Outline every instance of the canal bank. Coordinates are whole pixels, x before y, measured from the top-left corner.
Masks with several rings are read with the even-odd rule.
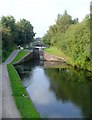
[[[20,51],[16,57],[11,63],[7,65],[7,68],[8,70],[11,83],[12,91],[13,91],[12,96],[14,97],[15,101],[15,102],[20,113],[22,118],[39,118],[39,114],[36,110],[26,91],[23,85],[22,84],[21,80],[18,74],[13,65],[13,63],[25,58],[26,56],[30,54],[29,51]]]
[[[58,64],[58,66],[58,68],[47,67],[47,69],[45,66],[46,64],[39,60],[35,60],[33,59],[29,62],[14,66],[17,71],[21,79],[23,84],[31,99],[36,108],[39,113],[41,118],[84,118],[90,118],[91,116],[91,108],[90,103],[91,105],[91,99],[90,92],[91,88],[90,87],[92,83],[91,80],[91,76],[90,72],[85,71],[81,70],[74,69],[73,67],[60,68],[59,65],[63,63]],[[50,63],[52,65],[53,62],[52,61],[48,61],[50,67]],[[55,61],[56,65],[57,65],[57,64]]]
[[[15,104],[15,101],[12,95],[12,90],[9,77],[7,70],[7,64],[8,64],[14,59],[17,54],[18,54],[19,50],[15,50],[10,56],[2,65],[2,118],[21,118],[21,116]]]
[[[56,69],[52,69],[52,67],[47,67],[47,69],[45,65],[48,64],[43,62],[45,61],[41,61],[38,59],[33,59],[28,62],[23,62],[20,64],[16,64],[15,67],[19,75],[26,90],[30,97],[30,98],[35,106],[41,117],[42,118],[90,118],[91,114],[91,110],[90,105],[91,102],[90,97],[90,92],[91,78],[90,72],[82,71],[84,70],[80,70],[74,69],[71,65],[71,68],[66,67],[60,68],[59,65],[65,63],[64,61],[58,64],[58,67],[54,68]],[[57,65],[56,59],[52,60],[53,56],[51,54],[49,61],[49,65],[47,66],[53,66],[52,62],[53,63]],[[70,110],[71,108],[71,112]]]
[[[56,56],[62,59],[62,57],[64,61],[68,64],[72,66],[76,69],[81,69],[87,71],[92,72],[92,63],[91,65],[92,61],[92,60],[89,61],[89,65],[88,62],[86,64],[85,60],[82,64],[81,60],[82,58],[76,62],[76,58],[74,61],[71,57],[68,56],[59,49],[58,49],[55,47],[49,47],[51,48],[46,48],[44,51],[48,54],[55,56]],[[84,65],[84,63],[85,63],[85,64]]]
[[[15,98],[18,108],[21,111],[22,110],[22,116],[23,118],[35,118],[36,117],[36,118],[39,118],[39,115],[38,112],[40,111],[38,110],[37,106],[35,105],[35,107],[34,107],[34,101],[33,101],[32,95],[29,95],[27,94],[28,91],[31,91],[32,88],[33,88],[33,90],[35,90],[35,88],[37,88],[37,86],[34,88],[33,87],[29,85],[30,83],[29,82],[28,85],[23,87],[22,82],[21,82],[22,78],[20,79],[20,76],[19,76],[20,75],[19,72],[17,73],[14,67],[12,64],[10,64],[8,65],[8,69],[10,74],[10,78],[13,78],[13,82],[12,79],[11,79],[11,82],[12,82],[12,88],[14,88],[14,90],[13,91],[15,91],[13,93],[14,96],[17,97]],[[38,94],[36,94],[38,97],[43,99],[46,98],[46,97],[43,96],[40,96],[40,94],[42,95],[41,93],[43,93],[41,91],[44,91],[40,89],[43,84],[43,88],[45,88],[46,84],[43,83],[40,83],[41,81],[44,82],[44,78],[43,79],[41,75],[44,75],[44,74],[42,74],[44,70],[43,70],[43,65],[41,60],[41,63],[37,61],[37,63],[35,62],[35,63],[33,63],[35,61],[33,60],[29,62],[29,65],[27,65],[27,67],[24,65],[27,64],[27,62],[22,62],[21,64],[16,64],[18,65],[21,66],[20,68],[21,68],[21,70],[24,70],[24,71],[22,71],[23,74],[22,74],[22,77],[24,77],[26,73],[28,75],[28,72],[29,70],[32,70],[32,67],[34,67],[35,64],[35,69],[33,69],[33,71],[34,72],[33,75],[36,75],[36,76],[34,76],[34,80],[35,80],[35,82],[37,82],[37,84],[36,85],[38,85],[39,89],[37,89],[38,92],[37,92]],[[70,78],[71,79],[72,76],[70,77],[69,76],[67,77],[67,75],[69,75],[69,74],[75,76],[76,72],[74,72],[74,75],[71,73],[69,69],[62,69],[58,67],[57,69],[55,69],[55,73],[57,73],[59,71],[59,74],[56,75],[56,74],[54,75],[54,73],[50,71],[52,71],[52,69],[49,68],[49,71],[48,70],[47,71],[45,70],[45,74],[47,74],[45,77],[47,80],[45,81],[46,83],[50,82],[50,81],[53,81],[54,77],[55,79],[52,85],[51,85],[53,87],[51,88],[53,90],[54,89],[55,90],[56,88],[58,88],[58,86],[57,86],[58,84],[60,85],[60,84],[64,84],[62,87],[62,89],[65,89],[65,87],[63,88],[63,86],[65,86],[65,83],[63,83],[63,81],[60,84],[58,83],[58,80],[60,80],[61,78],[64,80],[64,79],[66,79],[65,81],[67,82],[67,78]],[[76,86],[75,82],[73,82],[73,81],[76,81],[76,80],[72,80],[72,82],[70,81],[71,84],[68,86],[68,92],[70,87],[69,86],[71,86],[72,85],[72,83],[75,84],[75,86]],[[81,114],[78,111],[80,111],[79,109],[76,109],[76,113],[77,113],[77,115],[79,115],[81,117],[82,117]],[[67,91],[66,89],[65,91],[64,90],[60,90],[62,94],[62,91],[64,91],[63,94],[66,94],[65,96],[67,95],[67,93],[65,93]],[[70,96],[67,97],[71,97],[71,94],[72,94],[72,98],[70,98],[72,100],[73,99],[73,96],[75,94],[71,93],[71,94],[69,92]],[[57,118],[58,117],[57,115],[59,114],[53,114],[55,118],[56,117]],[[38,102],[42,102],[40,101],[41,99],[36,99],[36,101],[38,101]],[[42,115],[43,117],[47,117],[47,115],[46,114]],[[82,77],[81,76],[79,81],[80,81],[81,84],[83,81],[81,81],[81,79]],[[53,80],[48,81],[48,77]],[[44,110],[42,105],[42,112],[45,112],[43,111]],[[29,103],[30,104],[30,101],[32,106],[30,107]],[[40,72],[42,72],[40,76],[38,76],[40,74]],[[77,78],[77,83],[79,78],[76,77]],[[56,85],[55,85],[55,82],[57,80]],[[53,99],[58,99],[58,96],[56,98]],[[30,73],[30,75],[32,75],[32,73],[29,72]],[[63,76],[65,74],[66,78]],[[24,64],[23,66],[21,66],[22,65],[22,63]],[[56,79],[59,76],[59,79]],[[68,82],[67,86],[70,83]],[[64,104],[61,101],[62,105]],[[73,110],[73,107],[70,108]],[[52,61],[50,61],[52,65]],[[80,90],[82,86],[80,86]],[[77,101],[75,101],[75,105]],[[63,117],[59,115],[59,117]],[[27,92],[24,91],[28,90]],[[61,88],[59,85],[59,88]],[[41,91],[38,91],[38,90],[41,90]],[[44,95],[47,95],[44,93]],[[80,98],[77,98],[77,100]],[[25,101],[28,100],[28,102]],[[52,103],[52,101],[49,102]],[[50,107],[50,108],[53,108],[53,107]],[[57,112],[58,110],[55,110]],[[63,114],[66,114],[67,112]],[[52,114],[51,117],[53,117]],[[48,76],[47,78],[46,76]],[[26,78],[28,78],[27,76]],[[48,81],[48,82],[46,82],[46,81]],[[39,82],[40,84],[38,84]],[[73,89],[75,89],[74,87]],[[61,94],[59,93],[59,95]],[[64,97],[63,95],[62,97]],[[51,96],[50,98],[52,98]],[[85,98],[84,96],[83,98]],[[32,109],[30,109],[31,107]],[[54,109],[56,109],[55,107]],[[48,110],[46,110],[47,112]],[[62,76],[63,76],[63,79]],[[73,78],[74,79],[75,77]],[[26,80],[27,81],[28,79]],[[29,89],[28,86],[29,86]],[[52,94],[52,93],[49,93]],[[47,107],[47,108],[50,106]],[[32,113],[32,114],[29,114]],[[39,113],[42,114],[42,113]],[[12,63],[14,63],[12,62]],[[27,68],[28,67],[28,69]],[[13,71],[11,72],[11,71]],[[65,71],[63,72],[63,71]],[[62,74],[60,75],[60,74]],[[86,77],[87,78],[87,76]],[[37,77],[35,78],[35,77]],[[35,86],[33,85],[33,86]],[[49,86],[47,85],[47,86]],[[84,88],[84,86],[83,87]],[[46,87],[46,88],[48,88]],[[76,88],[78,88],[76,87]],[[71,91],[73,91],[71,90]],[[33,92],[33,93],[35,93]],[[33,95],[35,95],[33,94]],[[29,97],[30,96],[30,98]],[[81,97],[79,96],[79,97]],[[62,99],[64,99],[62,98]],[[20,102],[21,101],[21,103]],[[54,104],[53,105],[54,106]],[[29,112],[30,111],[30,113]],[[52,113],[50,112],[50,113]],[[25,57],[24,57],[25,58]],[[33,61],[33,62],[32,61]],[[80,71],[79,71],[80,72]],[[31,76],[32,77],[32,76]],[[57,77],[56,77],[57,76]],[[39,78],[39,79],[38,79]],[[52,79],[53,78],[53,79]],[[31,79],[30,79],[31,80]],[[38,82],[37,82],[38,81]],[[17,83],[17,84],[16,84]],[[77,84],[78,85],[78,84]],[[17,86],[16,86],[17,85]],[[24,88],[25,87],[25,88]],[[50,88],[49,88],[50,89]],[[25,90],[26,89],[26,90]],[[20,91],[21,90],[21,91]],[[41,92],[41,93],[40,93]],[[56,93],[57,94],[57,93]],[[83,93],[84,94],[84,93]],[[65,97],[66,98],[66,97]],[[31,98],[31,99],[30,99]],[[46,99],[45,99],[46,100]],[[81,106],[81,105],[80,105]],[[61,107],[62,108],[62,107]],[[53,109],[52,110],[53,110]],[[31,110],[32,110],[32,111]],[[28,112],[27,111],[28,111]],[[37,112],[38,111],[38,112]],[[29,117],[28,117],[29,116]]]

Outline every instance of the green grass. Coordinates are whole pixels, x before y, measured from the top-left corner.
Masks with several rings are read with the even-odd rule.
[[[15,100],[16,105],[20,113],[22,118],[40,118],[39,114],[36,109],[31,100],[28,94],[23,85],[19,76],[17,72],[12,64],[13,63],[19,60],[20,59],[27,54],[27,52],[21,51],[20,51],[12,62],[12,63],[8,64],[7,67],[10,79],[12,89],[13,93],[14,94],[12,94]]]
[[[15,48],[8,50],[5,54],[4,56],[2,53],[2,62],[5,62],[6,60],[11,54],[14,50]]]
[[[74,66],[76,65],[77,67],[81,69],[81,67],[82,66],[78,66],[74,63],[76,62],[68,56],[66,55],[60,50],[55,47],[52,47],[44,49],[44,51],[50,54],[58,56],[62,58],[65,58],[63,59],[67,62],[66,63],[71,65]],[[92,69],[91,65],[86,66],[88,67],[82,67],[82,69],[89,70],[87,71],[92,71]]]
[[[8,70],[11,83],[12,90],[13,92],[13,96],[14,96],[17,107],[19,110],[21,114],[22,118],[39,118],[39,114],[36,110],[36,109],[33,104],[26,91],[23,85],[22,84],[21,80],[17,72],[12,64],[8,64],[7,66]]]
[[[2,48],[3,51],[2,51],[2,62],[5,62],[6,59],[8,58],[14,50],[18,48],[15,45],[14,46],[11,46],[11,48],[8,49],[8,50],[5,50]],[[2,47],[3,47],[3,46]]]
[[[29,53],[29,52],[21,50],[12,62],[13,63],[17,62],[18,61],[23,57]]]
[[[70,58],[67,56],[62,52],[60,51],[62,50],[60,50],[55,47],[52,47],[44,49],[44,51],[50,54],[55,55],[59,57],[64,58],[67,62]]]

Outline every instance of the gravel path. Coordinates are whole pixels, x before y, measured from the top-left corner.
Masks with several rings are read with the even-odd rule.
[[[7,60],[2,64],[6,64],[4,65],[11,63],[9,62],[13,62],[12,61],[16,56],[20,50],[14,50]]]
[[[17,54],[18,54],[19,50],[15,50],[10,56],[0,67],[2,66],[2,109],[0,109],[0,113],[2,113],[2,117],[1,115],[0,117],[5,118],[21,118],[20,114],[15,104],[14,97],[13,99],[12,93],[12,89],[11,88],[9,76],[8,77],[7,64],[8,64],[14,59]],[[0,83],[1,85],[1,81]]]

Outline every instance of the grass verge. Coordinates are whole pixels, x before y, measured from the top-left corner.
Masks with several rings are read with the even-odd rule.
[[[17,55],[13,61],[11,62],[14,63],[18,61],[23,57],[29,53],[29,52],[21,50]]]
[[[59,57],[63,58],[67,61],[69,61],[70,58],[67,56],[62,52],[58,49],[54,47],[52,47],[44,49],[44,51],[50,54],[55,55]]]
[[[27,52],[25,53],[24,51],[20,51],[16,57],[12,62],[12,63],[8,64],[7,67],[10,79],[12,89],[13,93],[13,96],[15,100],[17,107],[18,108],[22,118],[40,118],[39,115],[39,114],[36,109],[31,100],[28,94],[23,85],[19,76],[17,72],[12,64],[13,63],[15,62],[21,58],[25,55],[27,54]]]
[[[52,47],[44,49],[44,51],[50,54],[58,56],[65,59],[66,63],[71,65],[75,67],[76,66],[79,70],[79,68],[82,69],[87,70],[91,72],[92,72],[92,68],[90,64],[90,63],[85,66],[77,65],[75,61],[68,56],[66,55],[60,50],[54,47]]]

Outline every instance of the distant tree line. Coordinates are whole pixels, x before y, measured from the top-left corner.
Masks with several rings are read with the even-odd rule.
[[[2,33],[2,59],[3,59],[9,54],[9,50],[11,52],[13,49],[19,45],[23,46],[27,45],[34,40],[35,32],[34,34],[33,27],[30,22],[24,19],[21,20],[17,22],[16,21],[13,16],[2,16],[1,21],[0,19],[1,26],[2,24],[2,29],[0,29],[0,33]]]
[[[43,43],[44,43],[50,46],[54,46],[56,47],[65,54],[71,58],[70,64],[75,65],[73,66],[78,66],[82,68],[85,68],[89,70],[91,69],[90,65],[91,63],[90,46],[90,18],[92,18],[88,15],[84,18],[82,22],[80,22],[79,23],[78,18],[77,18],[73,20],[71,16],[68,14],[66,10],[65,11],[63,15],[61,15],[59,14],[58,16],[55,24],[49,27],[49,29],[42,39]]]

